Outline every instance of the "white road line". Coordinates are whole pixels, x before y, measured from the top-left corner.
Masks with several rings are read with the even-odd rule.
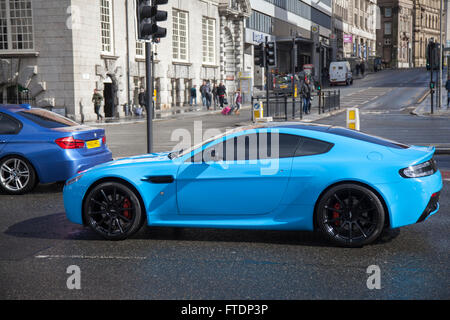
[[[36,255],[35,258],[40,259],[108,259],[129,260],[144,260],[148,258],[146,257],[132,256],[95,256],[75,255]]]

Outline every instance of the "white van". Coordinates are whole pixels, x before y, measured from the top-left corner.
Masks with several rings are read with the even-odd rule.
[[[341,83],[347,85],[352,84],[353,82],[352,74],[350,64],[348,61],[339,61],[335,62],[330,62],[329,74],[330,86]]]

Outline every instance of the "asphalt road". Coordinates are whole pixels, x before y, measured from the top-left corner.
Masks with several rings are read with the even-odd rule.
[[[257,299],[450,299],[449,241],[448,232],[450,225],[450,182],[446,181],[441,196],[441,211],[424,222],[390,232],[374,244],[363,248],[349,249],[333,247],[317,234],[310,232],[251,231],[210,229],[144,228],[131,239],[119,242],[109,242],[101,239],[89,229],[69,223],[65,217],[60,184],[41,185],[30,194],[22,196],[0,195],[0,299]],[[397,81],[379,73],[371,80],[367,77],[354,85],[342,96],[351,98],[351,92],[403,83],[415,75],[418,83],[411,87],[404,85],[363,104],[362,113],[367,110],[384,111],[397,116],[382,118],[385,113],[366,113],[361,124],[373,133],[405,142],[429,143],[445,141],[448,124],[439,129],[428,121],[433,119],[415,117],[401,109],[409,106],[408,96],[419,90],[421,73],[413,70],[410,74],[404,71],[386,71],[386,75],[398,76]],[[145,123],[106,126],[108,142],[115,157],[145,153]],[[195,117],[155,122],[155,151],[171,149],[177,142],[170,139],[174,130],[182,128],[193,131]],[[201,118],[203,128],[225,129],[249,118],[243,112],[239,118],[216,115]],[[81,271],[81,289],[69,290],[67,267],[77,265]],[[368,266],[379,266],[381,288],[369,290],[367,286]],[[450,155],[436,156],[441,170],[450,169]],[[404,131],[392,128],[391,120],[404,123]],[[425,136],[415,134],[423,126],[432,130]],[[340,122],[339,116],[319,121],[323,123]],[[384,98],[383,103],[371,109]]]

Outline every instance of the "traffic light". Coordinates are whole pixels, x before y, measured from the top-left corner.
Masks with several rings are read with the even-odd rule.
[[[276,46],[275,42],[268,42],[266,43],[265,52],[265,60],[267,65],[270,66],[275,66],[276,64]]]
[[[257,46],[255,46],[254,51],[254,62],[255,66],[265,67],[265,62],[264,53],[265,55],[264,47],[264,43],[261,43]]]
[[[163,5],[168,3],[168,0],[136,0],[137,22],[137,34],[139,40],[150,40],[158,38],[165,38],[168,30],[157,25],[157,22],[166,21],[167,19],[167,11],[162,11],[158,10],[158,5]]]

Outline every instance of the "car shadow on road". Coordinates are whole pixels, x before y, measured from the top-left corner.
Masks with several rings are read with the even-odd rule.
[[[53,194],[62,193],[64,185],[64,182],[56,182],[58,183],[43,184],[39,184],[32,190],[25,195],[18,195],[17,197],[25,196],[30,195],[51,194]],[[0,190],[0,196],[4,196],[3,195],[7,196],[10,195]]]
[[[152,227],[144,226],[141,230],[127,240],[123,241],[144,240],[191,241],[208,242],[232,242],[278,244],[320,247],[333,247],[334,245],[322,237],[318,232],[304,231],[255,230],[227,229],[197,228],[157,227]],[[76,241],[80,240],[107,241],[87,227],[71,223],[66,217],[65,213],[57,213],[25,220],[10,226],[4,233],[10,236],[22,238],[27,238]],[[372,245],[382,244],[391,241],[399,235],[398,228],[385,233]]]

